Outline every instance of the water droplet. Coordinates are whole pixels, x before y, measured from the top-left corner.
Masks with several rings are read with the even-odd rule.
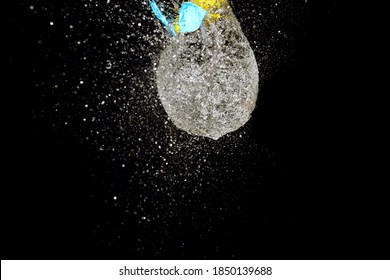
[[[108,70],[112,68],[112,62],[109,60],[107,60],[106,65],[106,69],[108,69]]]

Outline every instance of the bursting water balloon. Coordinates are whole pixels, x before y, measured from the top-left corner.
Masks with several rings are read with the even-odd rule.
[[[193,135],[208,137],[215,140],[230,132],[237,130],[249,120],[256,104],[259,79],[258,68],[253,51],[238,22],[227,0],[193,0],[195,1],[182,3],[178,15],[171,17],[164,15],[155,2],[150,2],[153,11],[173,36],[169,44],[161,53],[156,75],[159,98],[166,112],[176,127]]]

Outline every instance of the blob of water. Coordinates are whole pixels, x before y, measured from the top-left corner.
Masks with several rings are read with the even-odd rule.
[[[217,20],[207,22],[196,32],[181,34],[172,38],[170,43],[161,53],[156,75],[157,79],[158,94],[165,111],[176,127],[193,135],[208,137],[216,140],[228,133],[237,130],[249,120],[256,104],[259,80],[258,68],[253,51],[229,5],[221,10],[221,17]]]

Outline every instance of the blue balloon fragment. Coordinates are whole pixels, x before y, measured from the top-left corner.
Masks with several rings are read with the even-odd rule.
[[[153,12],[156,16],[164,25],[168,27],[170,23],[169,22],[165,15],[162,12],[155,1],[153,0],[149,2]]]
[[[201,26],[204,18],[208,12],[199,6],[191,2],[184,2],[181,6],[179,14],[179,18],[178,22],[180,29],[180,33],[189,33],[198,30]],[[173,24],[173,20],[166,17],[162,12],[155,1],[151,0],[150,3],[153,12],[156,16],[168,29],[173,35],[177,35],[176,34]]]
[[[182,4],[179,15],[179,20],[180,32],[182,33],[186,33],[193,32],[199,29],[202,24],[204,18],[207,14],[208,12],[199,6],[191,2],[186,2]]]

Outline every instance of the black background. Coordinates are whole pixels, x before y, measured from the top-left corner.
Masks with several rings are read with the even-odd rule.
[[[366,21],[361,20],[361,8],[348,1],[341,3],[328,1],[319,3],[314,14],[307,14],[301,19],[304,23],[295,33],[296,53],[294,61],[267,80],[262,89],[262,98],[252,120],[256,139],[276,154],[282,170],[279,182],[288,186],[286,211],[290,212],[289,225],[279,224],[284,218],[269,221],[265,226],[273,229],[263,232],[258,224],[257,214],[272,204],[249,199],[245,221],[236,221],[232,224],[221,224],[210,238],[201,243],[196,243],[179,253],[173,249],[157,257],[152,252],[127,254],[114,247],[99,245],[91,233],[92,225],[111,210],[86,203],[92,190],[105,189],[103,183],[91,177],[89,172],[106,168],[99,161],[93,161],[86,150],[54,132],[46,119],[34,120],[33,114],[40,105],[40,93],[34,86],[36,80],[46,77],[58,62],[54,58],[41,64],[36,56],[37,48],[33,43],[37,34],[48,32],[41,29],[43,19],[31,17],[18,2],[5,10],[7,21],[1,36],[6,49],[2,51],[2,140],[2,163],[2,259],[27,259],[162,258],[223,258],[286,259],[369,259],[388,258],[389,247],[386,210],[387,202],[384,192],[387,187],[381,180],[385,167],[381,164],[380,107],[375,81],[380,78],[374,74],[373,48],[374,36]],[[219,243],[219,239],[231,226],[236,228],[229,244]],[[62,46],[59,38],[52,37],[51,48],[61,50]],[[250,174],[250,180],[257,181],[256,174]],[[132,241],[132,228],[126,231]],[[217,242],[220,250],[214,250]],[[190,235],[189,240],[197,238]]]

